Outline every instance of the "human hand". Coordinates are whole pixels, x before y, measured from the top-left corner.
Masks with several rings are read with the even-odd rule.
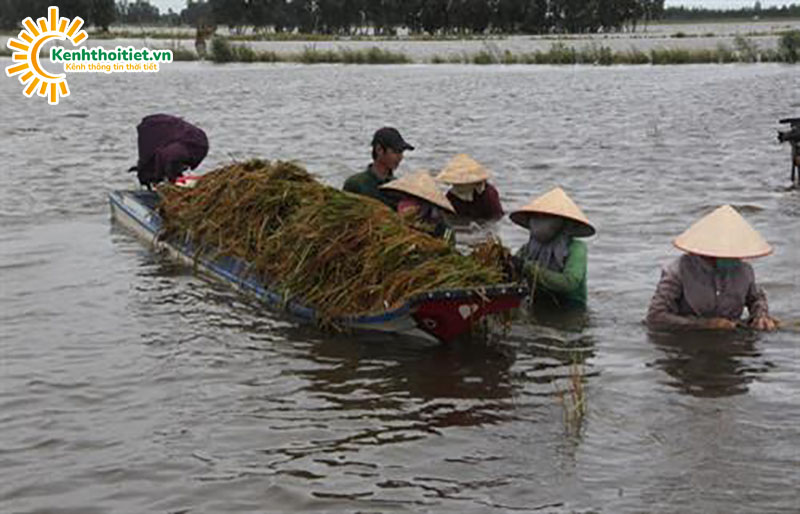
[[[704,328],[715,330],[731,330],[736,329],[737,325],[735,321],[725,318],[718,317],[704,320]]]
[[[749,325],[752,328],[756,330],[770,331],[774,331],[778,328],[779,324],[778,320],[766,315],[762,315],[757,317],[750,320]]]
[[[530,278],[533,278],[537,276],[539,272],[539,265],[535,262],[529,261],[524,264],[522,268],[523,275],[524,275]]]

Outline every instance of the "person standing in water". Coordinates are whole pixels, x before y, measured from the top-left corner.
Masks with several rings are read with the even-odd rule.
[[[455,242],[453,232],[444,220],[443,212],[453,213],[454,209],[446,197],[439,189],[427,170],[421,169],[385,184],[379,187],[397,201],[397,211],[401,216],[410,218],[418,228],[435,237],[441,238],[451,243]]]
[[[451,189],[447,193],[447,197],[453,206],[458,217],[476,221],[488,221],[500,219],[504,213],[497,189],[487,181],[491,178],[491,173],[482,165],[466,154],[455,155],[437,176],[436,180],[452,185]]]
[[[347,178],[343,186],[344,191],[371,197],[380,201],[393,209],[397,208],[397,201],[379,188],[381,186],[394,180],[394,172],[402,161],[404,151],[409,150],[414,151],[414,147],[406,142],[400,134],[398,130],[392,127],[384,127],[379,129],[374,133],[372,141],[372,161],[365,170]]]
[[[743,312],[746,306],[749,316],[745,323],[750,328],[770,331],[777,328],[778,321],[769,316],[767,297],[762,288],[757,285],[752,266],[741,259],[766,256],[772,253],[772,248],[731,205],[723,205],[699,220],[673,241],[673,245],[686,253],[664,268],[649,307],[646,320],[651,327],[697,329],[733,329],[740,325]]]
[[[577,238],[593,236],[596,231],[583,212],[559,186],[510,214],[510,219],[518,225],[529,230],[529,241],[518,250],[514,257],[517,270],[531,283],[534,301],[546,297],[561,306],[585,307],[587,300],[587,266],[588,252],[586,244]]]

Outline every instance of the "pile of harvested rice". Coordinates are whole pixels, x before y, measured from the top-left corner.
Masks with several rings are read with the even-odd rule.
[[[415,294],[435,289],[476,287],[503,282],[502,266],[491,258],[476,259],[459,253],[445,242],[412,228],[386,206],[370,198],[349,194],[321,184],[297,164],[254,160],[225,166],[206,174],[192,190],[168,186],[159,189],[162,199],[160,210],[167,240],[189,238],[201,248],[198,254],[213,250],[219,255],[233,256],[252,262],[254,275],[287,298],[297,298],[320,311],[323,318],[376,312],[398,306]]]

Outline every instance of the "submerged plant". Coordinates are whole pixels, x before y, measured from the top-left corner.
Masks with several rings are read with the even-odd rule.
[[[778,54],[780,55],[780,59],[785,62],[794,63],[800,61],[800,30],[794,30],[785,33],[779,41],[778,48]]]
[[[172,51],[173,61],[177,62],[182,61],[196,61],[199,57],[195,51],[179,46],[175,45],[169,49]]]
[[[211,60],[218,63],[231,62],[235,60],[235,54],[232,46],[226,38],[216,36],[212,39],[211,46]]]
[[[737,35],[734,39],[734,46],[738,54],[739,61],[744,62],[758,62],[760,59],[760,55],[757,43],[741,35]]]
[[[587,410],[585,392],[583,380],[584,376],[583,366],[576,359],[569,365],[569,374],[566,380],[566,386],[562,387],[556,383],[556,395],[558,400],[562,407],[564,426],[566,431],[573,434],[579,433]]]

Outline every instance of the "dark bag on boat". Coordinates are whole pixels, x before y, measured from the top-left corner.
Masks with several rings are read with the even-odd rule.
[[[138,139],[138,163],[128,171],[136,171],[140,184],[149,187],[164,180],[173,181],[187,169],[195,169],[207,155],[209,147],[207,136],[203,130],[177,117],[164,114],[147,115],[137,127]]]

